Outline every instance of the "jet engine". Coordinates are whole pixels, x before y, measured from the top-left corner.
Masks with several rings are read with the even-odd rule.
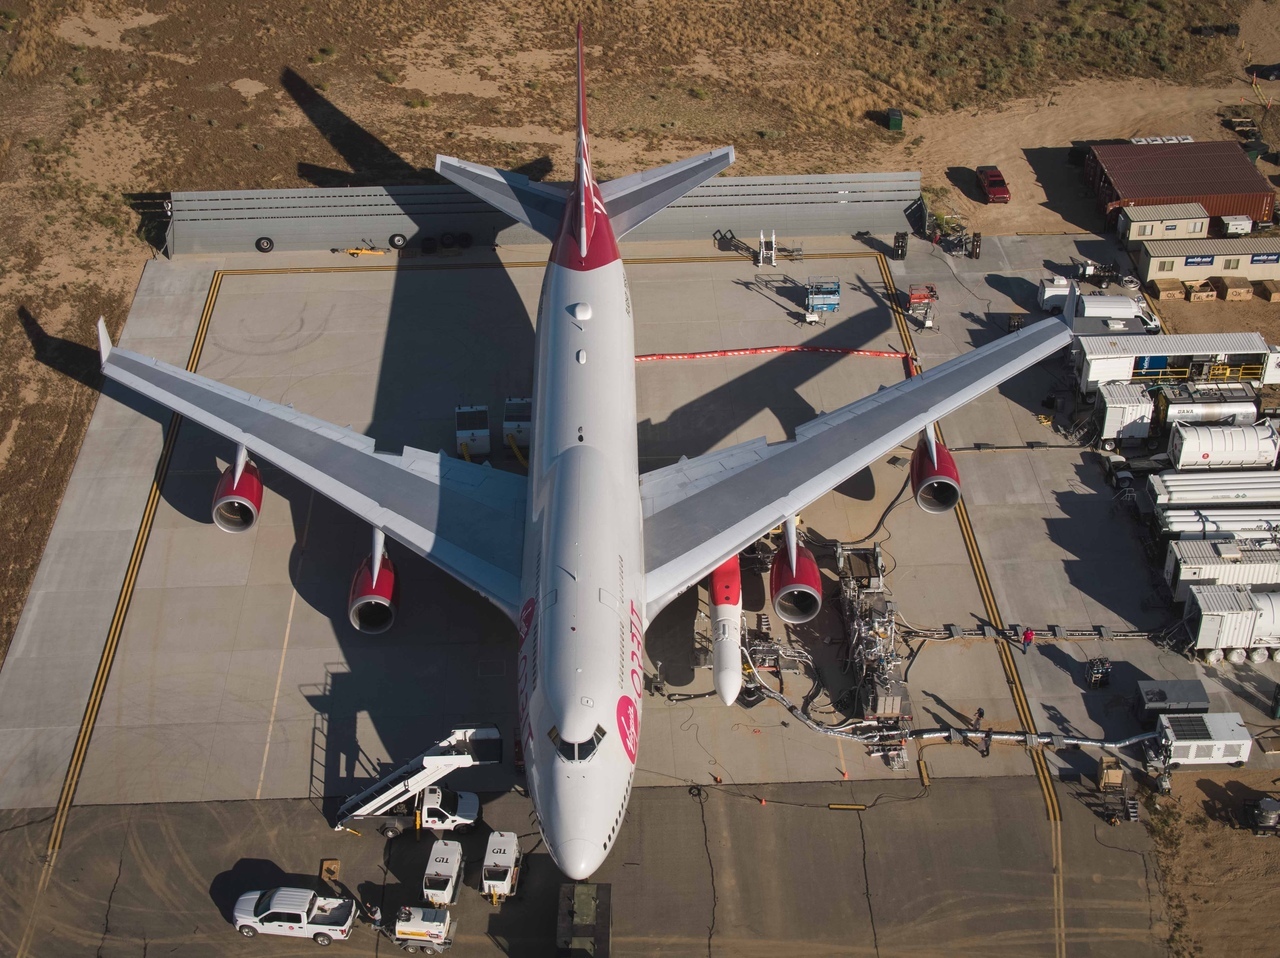
[[[797,545],[795,551],[795,569],[793,573],[786,549],[780,549],[773,557],[770,575],[770,591],[773,598],[774,608],[780,619],[789,624],[802,624],[810,621],[818,615],[822,605],[822,581],[817,563],[810,549]]]
[[[374,558],[373,554],[367,557],[358,568],[353,578],[348,603],[349,619],[353,627],[362,633],[374,635],[386,632],[394,623],[398,600],[398,585],[394,568],[386,554],[382,552],[380,567],[375,575],[373,566]]]
[[[216,487],[212,507],[212,519],[219,528],[226,532],[237,533],[248,531],[256,522],[260,512],[263,495],[263,486],[258,468],[252,461],[245,461],[239,471],[239,479],[236,478],[236,465],[229,465],[223,472]]]
[[[913,496],[921,509],[931,514],[943,514],[955,508],[959,501],[961,493],[958,472],[952,455],[940,441],[933,444],[934,454],[930,454],[930,445],[926,438],[922,437],[913,453],[910,465],[910,479]]]

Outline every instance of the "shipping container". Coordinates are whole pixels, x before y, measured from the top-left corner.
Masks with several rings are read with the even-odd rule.
[[[1186,602],[1192,585],[1242,585],[1252,587],[1280,586],[1280,550],[1273,547],[1264,549],[1248,548],[1253,544],[1224,539],[1210,540],[1185,539],[1170,541],[1164,570],[1165,578],[1176,602]]]
[[[1230,585],[1192,585],[1189,589],[1189,626],[1195,639],[1196,650],[1217,649],[1225,650],[1250,648],[1255,640],[1255,624],[1258,619],[1258,611],[1247,588]]]
[[[1186,470],[1229,468],[1242,469],[1274,469],[1280,448],[1280,437],[1270,423],[1242,426],[1212,426],[1175,423],[1170,441],[1169,454],[1175,470]]]

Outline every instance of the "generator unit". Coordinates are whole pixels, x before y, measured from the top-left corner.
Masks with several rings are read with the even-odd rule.
[[[1098,393],[1099,401],[1095,407],[1094,417],[1098,428],[1098,446],[1105,451],[1112,451],[1127,442],[1145,440],[1150,436],[1154,405],[1152,397],[1144,386],[1136,383],[1115,382],[1101,384]]]
[[[1212,539],[1181,539],[1170,541],[1164,569],[1164,577],[1176,602],[1186,602],[1192,585],[1226,585],[1273,586],[1280,590],[1280,551],[1273,542],[1219,537]]]
[[[1161,715],[1158,720],[1159,742],[1163,748],[1166,766],[1171,769],[1186,764],[1243,766],[1251,753],[1252,738],[1238,713],[1199,714]]]
[[[1188,628],[1203,659],[1208,664],[1217,664],[1224,659],[1233,664],[1243,664],[1246,659],[1258,665],[1270,658],[1280,662],[1280,592],[1250,592],[1247,587],[1234,585],[1191,585],[1189,589]]]

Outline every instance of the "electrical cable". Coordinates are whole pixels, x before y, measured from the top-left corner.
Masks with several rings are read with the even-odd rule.
[[[708,926],[707,943],[707,957],[712,958],[712,941],[715,931],[717,915],[718,895],[716,887],[714,863],[710,847],[705,811],[707,796],[702,786],[696,784],[689,786],[688,793],[697,803],[699,807],[704,838],[704,846],[709,868],[712,898],[711,919]]]

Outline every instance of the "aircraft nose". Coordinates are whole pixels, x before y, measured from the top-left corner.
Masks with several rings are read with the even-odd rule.
[[[600,866],[605,856],[603,848],[583,839],[571,839],[554,846],[552,857],[565,876],[573,880],[582,880],[587,878]]]

